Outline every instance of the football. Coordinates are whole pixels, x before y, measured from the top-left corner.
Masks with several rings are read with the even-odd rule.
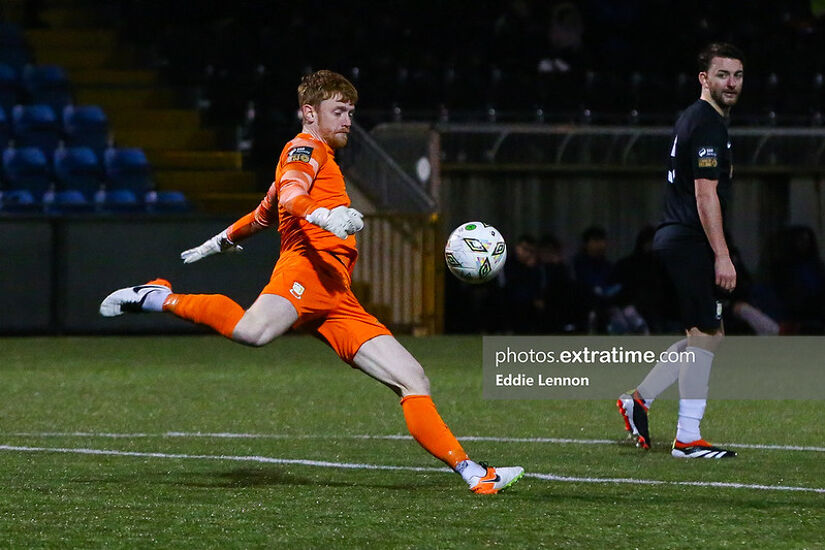
[[[505,240],[496,228],[479,221],[471,221],[458,226],[450,235],[445,246],[445,258],[448,269],[459,279],[470,284],[478,284],[486,282],[495,277],[505,264],[507,253]]]

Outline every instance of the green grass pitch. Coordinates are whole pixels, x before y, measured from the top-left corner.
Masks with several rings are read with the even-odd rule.
[[[1,338],[0,349],[0,548],[198,547],[239,548],[825,548],[825,493],[767,487],[825,489],[825,461],[822,401],[711,401],[702,432],[715,442],[818,447],[810,450],[740,448],[737,460],[679,461],[668,456],[676,415],[676,402],[657,401],[650,420],[655,447],[647,453],[623,443],[622,422],[611,401],[490,401],[481,398],[481,337],[402,338],[428,372],[439,411],[473,458],[497,465],[521,465],[531,474],[566,476],[566,481],[527,476],[500,496],[473,496],[458,476],[434,469],[443,466],[407,438],[364,438],[407,434],[397,397],[389,390],[340,362],[326,346],[308,337],[289,336],[260,349],[247,349],[214,336]],[[308,461],[426,468],[422,471],[335,467]],[[572,438],[577,442],[525,441],[529,438]],[[474,440],[472,436],[501,437],[512,441]],[[78,449],[107,451],[112,454],[83,454]],[[213,434],[249,434],[245,437],[218,437]]]

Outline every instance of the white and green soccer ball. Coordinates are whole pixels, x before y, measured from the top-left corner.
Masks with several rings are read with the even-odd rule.
[[[486,282],[494,278],[503,267],[506,261],[507,251],[505,240],[497,229],[482,222],[474,221],[462,224],[450,234],[445,247],[445,258],[448,269],[459,279],[470,284],[478,284]]]

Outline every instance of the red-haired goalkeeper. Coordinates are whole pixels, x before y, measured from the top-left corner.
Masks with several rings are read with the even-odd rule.
[[[276,224],[281,236],[281,252],[270,280],[254,303],[246,310],[225,295],[199,295],[174,293],[166,280],[158,279],[145,284],[117,290],[103,300],[99,312],[106,317],[131,312],[167,312],[184,319],[209,326],[226,337],[243,344],[261,347],[292,328],[317,334],[332,347],[342,360],[392,388],[401,398],[401,405],[410,434],[430,453],[457,471],[475,493],[496,493],[515,483],[523,474],[522,467],[492,467],[472,461],[439,415],[431,398],[428,379],[419,363],[375,317],[365,311],[350,289],[351,277],[357,256],[355,233],[364,228],[361,214],[351,207],[342,173],[335,161],[335,151],[346,145],[358,93],[352,84],[340,74],[323,70],[303,77],[297,91],[303,122],[302,132],[286,145],[280,156],[273,185],[256,209],[198,247],[182,252],[181,257],[188,264],[213,254],[235,249],[240,241]]]

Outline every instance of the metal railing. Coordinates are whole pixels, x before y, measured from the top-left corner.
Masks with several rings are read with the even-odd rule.
[[[339,160],[344,173],[381,210],[403,212],[431,212],[435,210],[435,202],[422,185],[405,172],[391,156],[360,126],[353,124],[351,128],[351,141],[347,148],[342,149]]]
[[[661,169],[672,141],[672,128],[664,126],[602,126],[523,124],[441,124],[436,126],[441,138],[442,160],[450,169],[470,164],[504,167],[516,164],[552,167],[625,167],[636,168],[653,167]],[[735,165],[753,168],[778,168],[794,172],[819,172],[825,170],[825,128],[734,127],[730,130]]]
[[[373,214],[365,216],[365,229],[357,234],[359,253],[359,258],[353,274],[354,291],[367,309],[394,330],[421,335],[443,332],[443,253],[440,225],[437,217],[429,214]]]

